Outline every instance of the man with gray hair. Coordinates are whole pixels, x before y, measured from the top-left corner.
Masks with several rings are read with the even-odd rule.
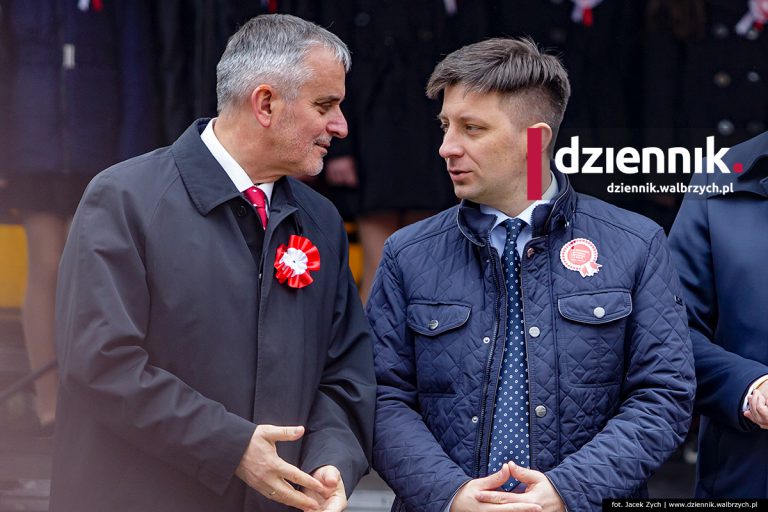
[[[121,163],[100,173],[89,186],[77,212],[62,260],[57,301],[58,352],[62,385],[56,432],[51,507],[53,512],[218,511],[342,511],[347,498],[369,466],[375,389],[369,330],[348,265],[348,244],[342,220],[330,203],[294,178],[320,173],[331,139],[347,136],[347,125],[340,108],[351,58],[344,43],[323,28],[291,16],[271,15],[251,19],[231,38],[218,66],[218,118],[197,120],[173,145]]]
[[[440,151],[461,204],[395,233],[387,242],[368,304],[368,317],[374,332],[374,358],[378,387],[374,445],[374,467],[396,492],[395,512],[600,511],[603,499],[647,496],[645,482],[682,442],[690,422],[695,383],[681,287],[671,265],[664,232],[650,220],[573,191],[566,177],[549,163],[570,92],[566,71],[555,57],[543,53],[528,39],[492,39],[456,50],[437,65],[426,87],[429,97],[443,97],[439,119],[445,136]]]

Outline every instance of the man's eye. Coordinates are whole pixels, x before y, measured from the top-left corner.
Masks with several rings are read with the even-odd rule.
[[[467,125],[466,124],[465,129],[470,132],[475,132],[481,129],[480,128],[480,127],[473,125]]]
[[[444,133],[447,132],[448,128],[448,124],[442,123],[440,124],[440,128]]]

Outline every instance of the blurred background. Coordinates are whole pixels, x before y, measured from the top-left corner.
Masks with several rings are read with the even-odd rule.
[[[70,220],[85,186],[96,173],[117,162],[173,141],[195,118],[216,116],[215,67],[229,36],[247,19],[265,12],[291,13],[317,22],[338,34],[354,52],[343,109],[350,125],[350,137],[334,143],[323,173],[308,183],[333,200],[345,218],[351,244],[351,267],[365,300],[385,239],[395,230],[455,203],[451,185],[437,151],[442,136],[436,118],[440,106],[423,95],[427,79],[436,63],[451,50],[487,37],[530,35],[542,48],[560,56],[569,72],[573,93],[558,140],[562,146],[578,135],[581,147],[704,147],[707,136],[714,136],[716,147],[729,147],[765,131],[768,117],[768,34],[746,18],[748,0],[247,0],[0,0],[0,510],[46,510],[57,386],[53,340],[53,310],[57,267]],[[605,191],[609,182],[637,183],[675,179],[668,176],[571,175],[575,188],[651,217],[668,231],[682,196],[672,195],[611,195]],[[684,447],[650,482],[654,497],[686,497],[691,495],[696,449],[693,433]],[[350,502],[350,510],[387,510],[393,496],[374,474],[363,481]]]

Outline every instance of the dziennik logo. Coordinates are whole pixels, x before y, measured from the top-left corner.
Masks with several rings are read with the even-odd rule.
[[[666,150],[655,147],[636,148],[630,147],[619,148],[581,147],[579,137],[571,137],[570,145],[562,147],[556,151],[553,157],[557,170],[565,174],[602,175],[685,175],[704,173],[712,174],[716,172],[730,174],[743,172],[743,164],[736,162],[730,170],[723,159],[729,148],[715,148],[714,136],[706,137],[705,148],[698,147],[691,149],[680,147],[673,147]],[[692,186],[682,183],[654,183],[649,181],[640,185],[630,185],[611,183],[607,188],[608,193],[695,193],[700,195],[715,193],[728,193],[733,191],[733,186],[719,186],[715,183],[704,186]],[[527,194],[529,200],[542,199],[542,128],[528,128]]]

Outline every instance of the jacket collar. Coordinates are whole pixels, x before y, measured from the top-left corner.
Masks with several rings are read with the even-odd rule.
[[[533,212],[532,218],[533,238],[545,235],[559,226],[567,224],[570,220],[576,207],[577,196],[570,184],[566,175],[557,170],[553,162],[551,162],[551,168],[557,182],[559,193],[549,204],[543,204],[536,207]],[[480,209],[478,204],[468,200],[462,200],[458,208],[457,221],[458,226],[463,235],[473,243],[480,246],[486,245],[490,232],[495,222],[495,216],[483,214]]]
[[[227,174],[202,141],[200,136],[210,119],[198,119],[177,139],[171,147],[181,178],[193,203],[201,215],[205,216],[218,206],[241,195]],[[289,178],[284,177],[276,181],[270,204],[270,222],[268,226],[279,223],[284,217],[291,214],[297,210],[297,205]]]
[[[731,148],[722,159],[728,169],[733,169],[736,163],[741,163],[744,171],[738,175],[734,181],[734,191],[751,192],[765,197],[768,196],[768,131],[758,136]],[[711,197],[719,194],[710,194]]]

